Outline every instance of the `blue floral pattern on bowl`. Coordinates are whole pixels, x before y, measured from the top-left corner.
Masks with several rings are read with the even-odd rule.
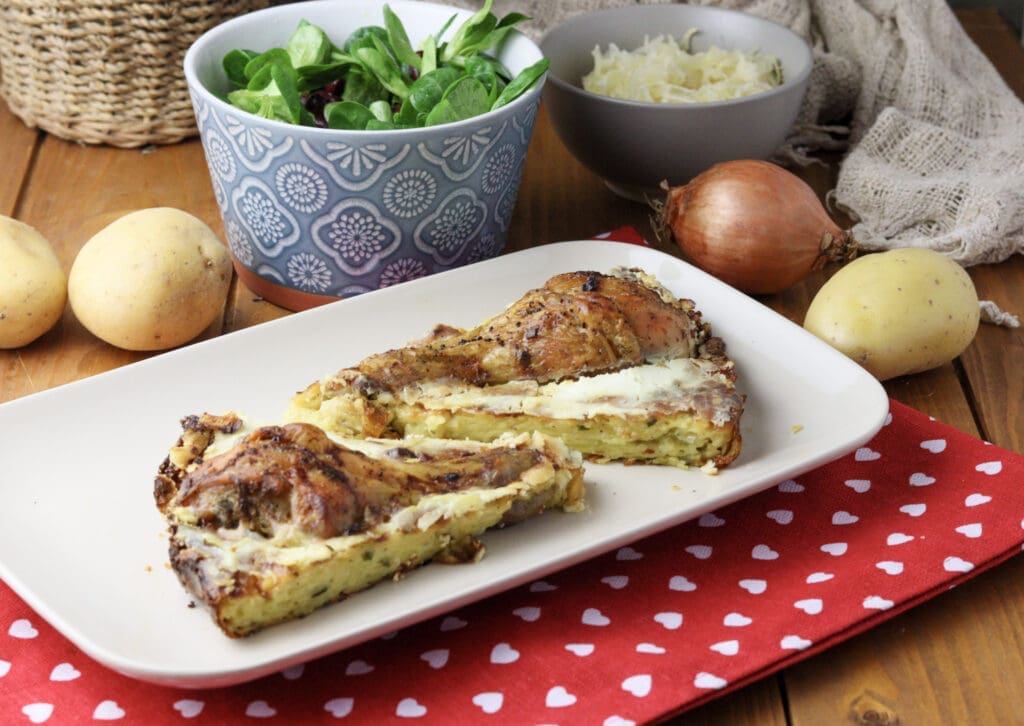
[[[338,297],[350,296],[499,255],[503,250],[540,99],[539,85],[514,104],[469,122],[420,130],[416,133],[336,134],[267,122],[222,104],[192,97],[216,200],[220,209],[228,245],[237,263],[268,281],[306,293]]]

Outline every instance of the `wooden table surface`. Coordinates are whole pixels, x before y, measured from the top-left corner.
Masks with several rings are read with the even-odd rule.
[[[852,723],[881,724],[1010,724],[1024,721],[1024,558],[1017,557],[969,582],[828,651],[680,717],[677,723],[782,724]],[[26,128],[0,101],[0,212],[33,225],[53,242],[67,271],[83,243],[95,232],[124,213],[144,207],[173,206],[193,213],[221,234],[222,227],[198,140],[144,150],[85,147]],[[1024,381],[1024,331],[983,325],[971,347],[956,361],[933,371],[885,383],[890,396],[957,428],[1014,451],[1024,452]],[[604,230],[630,224],[650,235],[647,208],[618,198],[571,157],[554,134],[542,110],[532,142],[509,239],[509,252],[560,240],[585,238]],[[0,352],[0,403],[140,360],[147,355],[115,349],[94,337],[67,311],[56,328],[27,348]],[[1010,27],[992,10],[959,11],[965,29],[996,66],[1017,95],[1024,98],[1024,51]],[[996,300],[1005,310],[1024,314],[1024,259],[1019,255],[1001,264],[970,269],[981,298]],[[235,280],[223,316],[205,332],[206,338],[290,314],[260,299]],[[798,322],[824,276],[815,276],[787,292],[762,301]],[[822,194],[834,186],[835,164],[813,166],[800,173]]]

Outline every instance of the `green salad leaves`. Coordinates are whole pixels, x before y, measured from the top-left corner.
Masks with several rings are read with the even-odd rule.
[[[303,20],[284,46],[260,53],[236,48],[223,57],[223,66],[232,88],[225,98],[235,107],[262,117],[294,124],[353,130],[405,129],[449,123],[473,117],[507,104],[533,86],[549,67],[546,57],[514,76],[488,51],[500,44],[515,25],[529,18],[521,13],[510,13],[499,20],[491,11],[492,0],[486,0],[482,8],[456,29],[449,40],[441,40],[454,21],[453,15],[435,35],[428,35],[418,49],[413,49],[403,24],[387,4],[383,10],[383,26],[365,26],[354,31],[339,48],[322,29]]]

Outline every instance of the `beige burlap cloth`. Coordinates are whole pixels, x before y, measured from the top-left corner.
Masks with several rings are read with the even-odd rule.
[[[791,161],[806,162],[812,152],[829,149],[845,151],[830,202],[854,220],[853,232],[864,250],[878,250],[899,247],[928,247],[941,252],[965,266],[998,262],[1024,250],[1024,106],[966,34],[945,0],[693,0],[693,4],[714,5],[738,9],[777,21],[803,36],[814,49],[815,63],[801,113],[784,152]],[[626,0],[494,0],[497,15],[517,9],[533,18],[522,29],[535,38],[570,15],[606,7],[637,4]],[[987,300],[981,307],[986,321],[1016,327],[1018,320]]]

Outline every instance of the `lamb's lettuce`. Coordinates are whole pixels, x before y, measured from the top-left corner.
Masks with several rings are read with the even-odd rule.
[[[289,123],[355,130],[408,128],[441,124],[468,119],[507,104],[532,87],[549,67],[545,58],[514,76],[488,52],[501,44],[511,29],[528,18],[520,13],[510,13],[499,20],[491,11],[493,0],[486,0],[480,10],[462,23],[447,41],[443,38],[453,23],[454,16],[414,49],[399,17],[385,4],[382,25],[358,28],[339,47],[319,28],[303,19],[283,47],[260,52],[242,49],[231,50],[223,59],[223,66],[231,87],[226,100],[246,112]]]

